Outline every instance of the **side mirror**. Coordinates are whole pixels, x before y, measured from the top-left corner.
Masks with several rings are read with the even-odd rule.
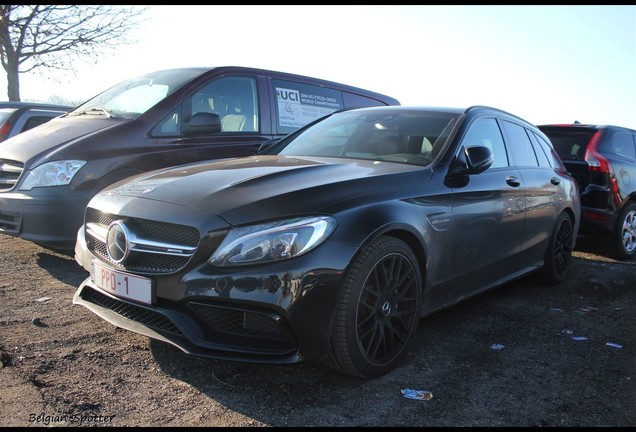
[[[189,136],[192,135],[206,135],[215,134],[221,132],[221,120],[219,115],[213,113],[199,112],[200,113],[195,113],[185,125],[184,130],[184,134]]]
[[[463,175],[478,174],[488,169],[494,161],[494,157],[491,151],[488,147],[480,146],[471,146],[469,147],[465,147],[453,164],[450,174]]]

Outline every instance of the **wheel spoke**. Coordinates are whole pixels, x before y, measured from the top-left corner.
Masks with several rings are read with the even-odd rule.
[[[417,319],[418,285],[415,279],[415,272],[410,262],[402,254],[390,254],[378,262],[370,272],[362,293],[358,306],[357,325],[358,340],[361,348],[370,362],[380,364],[391,361],[402,352],[409,338],[409,333],[413,326],[413,321]]]
[[[623,222],[622,233],[623,244],[625,251],[629,253],[633,252],[636,248],[636,210],[632,210],[627,213],[625,218]]]
[[[553,260],[555,269],[559,274],[563,274],[566,270],[572,253],[572,239],[573,233],[571,224],[564,222],[560,226],[558,230],[553,256]]]

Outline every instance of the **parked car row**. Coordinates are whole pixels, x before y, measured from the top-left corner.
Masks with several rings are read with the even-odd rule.
[[[166,69],[129,79],[92,98],[69,113],[3,142],[0,151],[0,232],[20,237],[57,251],[73,251],[77,231],[82,224],[86,205],[95,193],[114,182],[142,172],[195,161],[252,155],[267,140],[279,138],[303,125],[338,109],[363,106],[400,104],[395,98],[366,90],[318,79],[279,72],[237,67]]]
[[[0,102],[0,142],[40,125],[54,118],[62,115],[72,110],[74,107],[68,106],[42,103],[22,102]]]
[[[561,140],[565,126],[537,126],[495,107],[405,107],[388,95],[323,80],[251,68],[222,67],[165,70],[128,80],[95,97],[71,112],[0,144],[0,231],[53,249],[73,252],[76,260],[91,275],[77,288],[73,301],[114,325],[171,344],[189,354],[211,358],[277,364],[315,361],[356,378],[376,378],[389,372],[403,361],[421,318],[470,297],[530,275],[552,285],[567,278],[568,265],[581,226],[591,226],[606,214],[606,225],[626,259],[636,250],[634,193],[628,191],[629,167],[625,158],[608,157],[599,137],[616,135],[601,127],[582,157],[587,170],[575,170],[566,156],[576,151]],[[613,203],[596,207],[604,190]]]

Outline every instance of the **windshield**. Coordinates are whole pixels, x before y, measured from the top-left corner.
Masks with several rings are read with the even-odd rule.
[[[389,161],[426,166],[431,163],[439,153],[459,116],[453,113],[422,110],[397,110],[381,108],[361,111],[355,110],[336,114],[321,121],[297,135],[278,152],[283,155],[300,156],[318,156]]]
[[[204,72],[204,69],[179,69],[155,72],[129,79],[103,92],[76,108],[71,115],[85,115],[90,114],[104,116],[110,118],[119,118],[132,119],[142,114],[183,85]]]

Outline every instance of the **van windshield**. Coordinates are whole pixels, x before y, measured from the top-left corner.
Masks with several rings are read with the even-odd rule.
[[[144,113],[153,106],[171,94],[187,82],[206,71],[206,69],[190,68],[192,69],[178,69],[155,72],[132,78],[122,82],[99,94],[78,107],[70,115],[90,115],[103,116],[107,118],[133,119]]]

